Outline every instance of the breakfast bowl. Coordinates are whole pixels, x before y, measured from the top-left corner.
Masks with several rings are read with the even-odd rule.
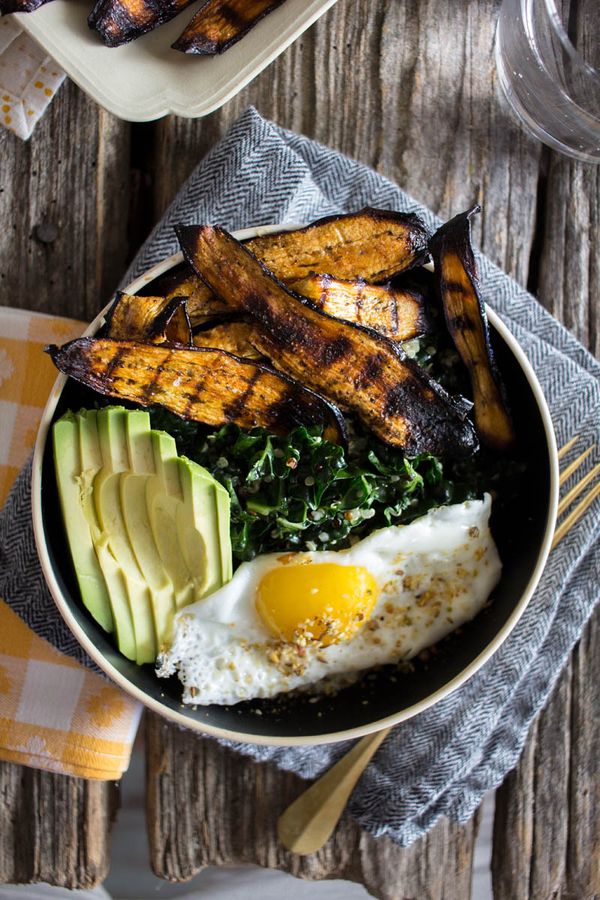
[[[471,677],[501,645],[518,621],[535,590],[551,548],[558,497],[558,458],[551,418],[536,374],[513,335],[493,310],[487,309],[491,341],[498,367],[501,371],[519,442],[520,457],[526,473],[511,501],[493,509],[491,525],[502,563],[502,575],[487,604],[475,617],[403,667],[388,665],[369,670],[359,680],[335,692],[318,695],[300,692],[268,699],[245,700],[231,705],[182,705],[182,685],[176,677],[157,679],[153,665],[137,665],[118,652],[112,639],[91,616],[81,602],[62,519],[50,434],[53,423],[67,411],[93,404],[93,391],[60,374],[43,413],[34,453],[32,485],[32,511],[37,549],[48,588],[64,621],[88,655],[108,677],[151,710],[180,725],[220,738],[274,745],[296,745],[326,743],[357,737],[400,723],[440,701]],[[127,287],[126,294],[152,293],[152,283],[181,264],[184,258],[180,252],[154,266]],[[287,230],[295,226],[276,225],[234,233],[238,241]],[[85,330],[84,336],[95,335],[105,322],[110,303]]]

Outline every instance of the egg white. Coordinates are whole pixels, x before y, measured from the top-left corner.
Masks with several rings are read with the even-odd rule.
[[[185,608],[175,616],[171,647],[160,656],[158,674],[165,677],[177,672],[184,686],[183,702],[187,704],[232,704],[252,698],[268,698],[300,688],[322,689],[332,676],[352,681],[362,670],[411,658],[478,614],[500,578],[501,564],[489,527],[491,498],[487,493],[483,499],[437,508],[408,525],[382,528],[345,551],[265,554],[241,565],[230,582],[209,596]],[[307,646],[299,654],[293,645],[284,645],[269,632],[255,609],[256,590],[263,576],[273,568],[308,562],[366,567],[376,580],[380,593],[370,619],[350,640],[325,647]]]

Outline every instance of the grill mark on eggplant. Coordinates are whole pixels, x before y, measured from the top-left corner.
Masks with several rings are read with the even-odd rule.
[[[362,368],[358,374],[355,381],[355,388],[362,389],[378,378],[381,374],[384,362],[383,358],[378,354],[374,354],[367,358]]]
[[[111,380],[112,374],[120,363],[123,357],[124,351],[121,349],[119,349],[107,368],[106,375],[107,380]]]
[[[319,309],[309,300],[291,292],[246,248],[220,228],[204,226],[177,229],[184,254],[212,291],[218,293],[226,303],[234,299],[260,323],[255,343],[278,370],[293,374],[306,385],[353,411],[367,428],[383,440],[410,453],[427,451],[440,455],[465,456],[476,450],[477,442],[472,426],[458,410],[458,405],[395,344],[368,328],[336,319]],[[354,381],[369,359],[378,353],[384,361],[380,378],[373,380],[362,391],[355,388]],[[340,337],[345,339],[344,346],[335,344],[337,359],[327,365],[321,364],[328,347]],[[386,408],[394,415],[385,416]]]
[[[243,392],[239,394],[237,398],[231,403],[224,406],[224,413],[230,422],[237,416],[244,406],[249,400],[262,376],[261,370],[257,370],[249,379]]]
[[[466,314],[457,314],[449,317],[448,322],[449,327],[453,330],[456,329],[462,332],[473,331],[477,328],[475,324]]]
[[[344,336],[340,336],[330,342],[324,343],[321,357],[323,365],[328,366],[332,364],[351,352],[351,345],[349,340]]]

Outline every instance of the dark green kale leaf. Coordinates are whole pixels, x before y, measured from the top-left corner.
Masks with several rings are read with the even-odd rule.
[[[408,521],[446,500],[450,493],[444,486],[441,462],[427,453],[411,459],[377,441],[360,437],[354,441],[348,453],[343,448],[324,439],[321,427],[298,427],[283,438],[259,427],[246,432],[231,423],[215,431],[205,432],[203,440],[185,450],[226,487],[231,497],[231,532],[234,558],[238,561],[248,560],[260,553],[283,550],[342,548],[378,527]]]

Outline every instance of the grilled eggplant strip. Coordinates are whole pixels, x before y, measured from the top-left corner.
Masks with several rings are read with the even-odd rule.
[[[50,0],[0,0],[0,15],[5,15],[11,13],[32,12]]]
[[[393,276],[418,264],[426,257],[429,234],[422,220],[417,215],[375,209],[367,207],[360,212],[333,216],[318,220],[304,228],[260,236],[246,242],[245,246],[261,260],[282,281],[295,281],[316,272],[326,272],[337,278],[348,279],[362,278],[368,282],[383,283]]]
[[[186,299],[180,296],[172,299],[162,297],[130,295],[120,292],[107,316],[106,336],[113,339],[130,340],[153,343],[171,342],[187,346],[192,345],[192,331],[186,308]]]
[[[502,383],[494,361],[485,309],[479,290],[477,270],[471,243],[470,217],[481,210],[478,204],[466,212],[458,215],[440,228],[429,243],[434,262],[436,286],[443,308],[448,329],[458,352],[469,372],[473,393],[475,426],[482,443],[498,450],[508,450],[515,442],[514,428],[505,401]]]
[[[409,340],[428,331],[428,324],[422,297],[406,289],[396,288],[391,285],[371,285],[359,279],[351,281],[333,278],[329,275],[313,275],[287,285],[296,292],[310,299],[323,311],[336,318],[366,326],[395,341]]]
[[[282,4],[285,0],[208,0],[194,16],[187,27],[172,47],[186,53],[200,55],[213,55],[223,53],[248,33],[260,20]]]
[[[296,382],[260,364],[242,360],[222,350],[171,348],[149,344],[90,337],[72,341],[61,347],[51,346],[46,348],[59,370],[101,394],[147,406],[160,406],[184,418],[217,426],[232,422],[246,429],[261,425],[283,435],[297,425],[325,425],[324,434],[329,440],[340,442],[344,440],[344,424],[340,412],[324,399]]]
[[[369,282],[385,282],[393,275],[411,268],[421,262],[427,254],[428,232],[423,222],[415,215],[366,208],[360,212],[321,219],[302,229],[259,236],[245,242],[245,246],[283,282],[292,283],[318,272],[326,272],[338,279],[363,279]],[[160,291],[168,293],[170,289],[188,297],[188,311],[193,326],[215,312],[211,312],[217,302],[211,299],[212,292],[183,268],[172,283],[161,278]],[[186,236],[188,253],[193,252],[194,236],[199,234],[201,226],[187,226]],[[230,311],[241,308],[234,298],[226,302],[220,297],[220,308],[229,307]]]
[[[365,426],[383,440],[412,454],[427,451],[440,455],[464,456],[474,451],[477,445],[475,433],[461,406],[456,403],[393,343],[364,327],[338,320],[316,309],[309,300],[291,292],[246,248],[220,228],[205,226],[199,229],[180,227],[178,233],[184,252],[206,283],[227,302],[239,302],[260,323],[254,343],[271,361],[274,367],[289,374],[355,413]]]
[[[193,342],[194,346],[224,350],[236,356],[251,359],[257,359],[262,358],[262,354],[255,348],[253,343],[256,326],[246,322],[233,321],[229,322],[223,322],[213,327],[194,333]]]
[[[97,31],[105,44],[111,47],[115,47],[131,41],[167,22],[184,10],[194,0],[98,0],[88,18],[89,27]]]

